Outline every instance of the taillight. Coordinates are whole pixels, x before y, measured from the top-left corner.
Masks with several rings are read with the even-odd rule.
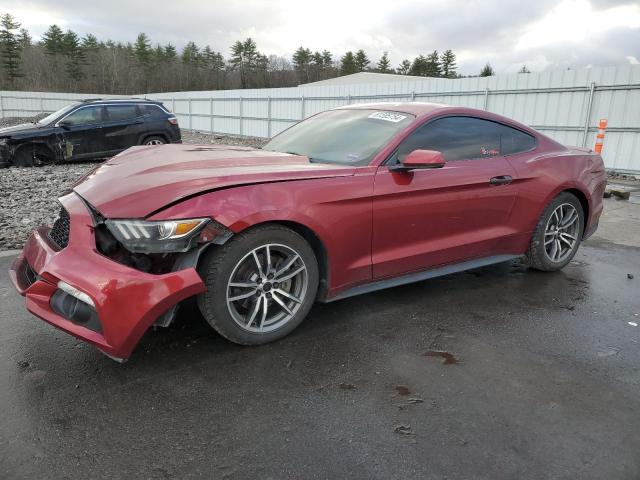
[[[178,125],[178,119],[175,117],[169,117],[168,120],[169,123],[173,125]]]

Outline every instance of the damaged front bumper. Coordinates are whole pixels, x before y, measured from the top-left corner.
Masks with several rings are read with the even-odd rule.
[[[190,267],[162,274],[146,273],[113,261],[99,253],[96,248],[93,217],[81,198],[74,192],[59,199],[70,218],[69,239],[66,247],[59,249],[49,238],[49,227],[40,227],[29,238],[22,252],[15,260],[10,270],[10,278],[20,294],[26,297],[26,307],[33,314],[68,333],[93,345],[109,356],[120,361],[126,360],[131,354],[139,340],[150,326],[184,299],[205,291],[205,285],[194,268]]]

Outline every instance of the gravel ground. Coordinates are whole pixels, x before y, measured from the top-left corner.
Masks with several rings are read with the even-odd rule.
[[[83,162],[81,163],[71,163],[35,168],[24,168],[12,167],[0,170],[0,236],[0,251],[21,248],[28,235],[38,226],[45,223],[52,223],[56,217],[60,208],[56,198],[86,172],[96,167],[97,162]],[[224,144],[260,147],[265,143],[264,139],[245,137],[214,135],[208,133],[183,131],[182,135],[183,143],[196,144]],[[33,121],[33,118],[0,118],[0,128]]]

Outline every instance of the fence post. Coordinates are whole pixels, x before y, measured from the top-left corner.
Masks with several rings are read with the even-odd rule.
[[[582,147],[586,147],[588,140],[588,133],[590,120],[594,94],[595,86],[595,82],[591,82],[590,86],[586,116],[584,121],[583,138]]]
[[[172,97],[172,112],[175,116],[176,113],[175,108],[175,97]]]
[[[415,91],[412,91],[411,94],[411,100],[412,102],[415,101],[415,95],[416,97]]]
[[[484,94],[483,109],[484,110],[486,111],[488,107],[489,89],[490,88],[485,88]]]
[[[304,95],[301,95],[300,100],[301,98],[301,120],[304,120],[305,116],[305,99]]]
[[[4,118],[4,113],[3,98],[1,94],[0,95],[0,118]]]
[[[239,97],[239,135],[242,136],[243,134],[243,97]]]
[[[211,133],[214,133],[214,118],[213,101],[213,97],[210,97],[210,129]]]
[[[40,97],[40,113],[44,113],[45,109],[44,111],[44,98],[42,97]]]
[[[349,94],[346,95],[346,100],[347,104],[351,104],[351,95]]]
[[[188,102],[188,111],[189,119],[188,123],[189,125],[189,130],[192,130],[192,101],[191,97],[189,97]]]
[[[268,138],[271,138],[272,134],[272,126],[271,121],[272,113],[271,96],[268,96],[267,101],[267,128]]]

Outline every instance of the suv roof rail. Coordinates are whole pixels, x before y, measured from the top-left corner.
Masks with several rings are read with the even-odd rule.
[[[91,102],[93,101],[97,101],[104,100],[101,98],[88,98],[86,99],[81,99],[80,102],[85,103]]]

